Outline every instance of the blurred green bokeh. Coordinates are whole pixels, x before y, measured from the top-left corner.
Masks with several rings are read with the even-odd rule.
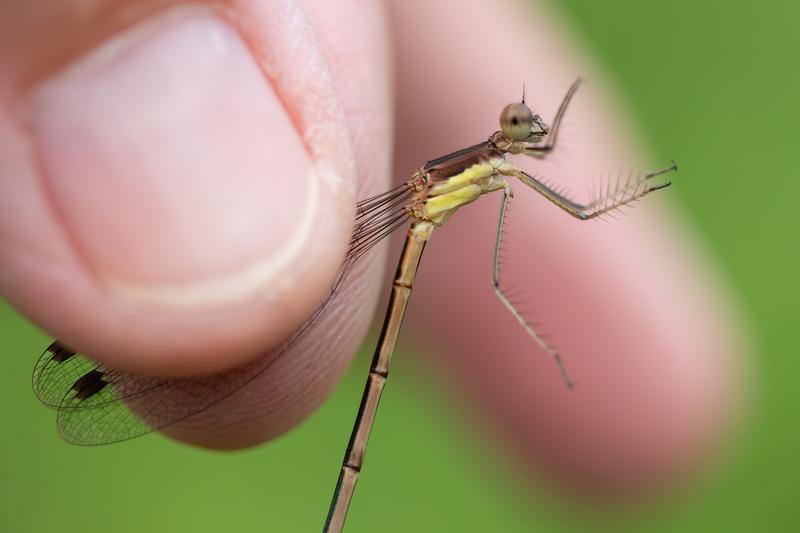
[[[427,379],[400,352],[389,393],[382,400],[379,427],[370,446],[369,467],[357,491],[357,509],[348,520],[348,531],[375,531],[369,525],[376,516],[386,520],[384,531],[569,531],[590,529],[644,531],[797,531],[800,515],[796,492],[800,483],[800,433],[797,429],[800,297],[796,268],[800,257],[794,211],[800,191],[795,153],[798,141],[800,78],[798,67],[800,3],[771,1],[752,3],[674,1],[664,2],[564,0],[560,3],[590,50],[618,81],[659,161],[675,157],[680,163],[679,185],[669,192],[681,202],[686,216],[735,288],[755,331],[761,358],[752,365],[760,373],[760,395],[746,435],[728,465],[698,492],[636,517],[616,517],[613,521],[576,519],[570,510],[478,465],[482,449],[471,441],[470,430],[454,423],[446,400],[435,396]],[[361,390],[365,364],[357,364],[330,401],[306,423],[279,441],[243,453],[221,454],[199,451],[153,436],[117,446],[85,449],[62,444],[55,433],[53,413],[39,406],[30,390],[29,377],[35,351],[49,340],[9,308],[0,303],[0,333],[5,353],[0,406],[0,531],[195,531],[315,531],[319,528]],[[423,487],[410,488],[417,472],[425,472]],[[522,491],[510,502],[507,494]]]

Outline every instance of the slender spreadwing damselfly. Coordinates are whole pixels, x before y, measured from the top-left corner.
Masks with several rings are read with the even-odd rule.
[[[354,230],[347,255],[330,294],[335,294],[359,258],[400,227],[410,223],[392,287],[387,311],[325,524],[324,531],[341,531],[362,466],[366,447],[423,250],[436,227],[443,225],[454,212],[485,194],[496,191],[502,194],[493,257],[491,286],[499,299],[535,343],[555,361],[566,387],[574,386],[559,353],[529,324],[507,296],[500,284],[500,250],[507,209],[513,193],[508,180],[514,177],[578,220],[592,219],[622,208],[670,184],[654,179],[676,169],[675,163],[661,170],[617,179],[586,204],[577,203],[536,177],[525,172],[506,159],[509,154],[544,158],[554,149],[567,107],[582,81],[578,80],[571,85],[549,126],[522,101],[505,106],[500,115],[501,128],[483,142],[426,162],[401,186],[358,202]],[[305,334],[328,304],[330,298],[280,347],[261,358],[216,377],[182,379],[162,379],[132,375],[94,363],[58,341],[51,344],[36,363],[33,374],[34,392],[44,404],[57,410],[58,429],[67,441],[85,446],[117,442],[185,422],[223,400],[259,376]]]

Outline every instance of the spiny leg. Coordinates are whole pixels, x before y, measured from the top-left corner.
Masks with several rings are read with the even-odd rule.
[[[622,182],[619,178],[613,188],[610,185],[606,193],[584,205],[570,199],[540,180],[526,173],[512,164],[505,162],[496,169],[503,175],[516,177],[524,183],[538,192],[557,206],[577,219],[586,220],[594,218],[634,202],[652,192],[669,186],[672,182],[658,183],[653,183],[652,179],[678,169],[674,161],[669,167],[642,176],[630,177]]]
[[[566,370],[562,359],[558,352],[541,337],[515,307],[500,287],[500,252],[503,230],[508,204],[511,197],[513,197],[513,192],[510,187],[505,187],[501,206],[493,258],[492,279],[492,286],[497,296],[531,337],[549,354],[550,354],[558,366],[563,380],[568,388],[573,388],[574,384]]]
[[[556,143],[561,124],[567,108],[571,100],[579,87],[585,81],[581,78],[577,78],[572,84],[563,99],[550,126],[550,130],[547,135],[547,139],[544,144],[536,146],[531,146],[526,149],[526,154],[539,158],[543,158],[555,148]]]

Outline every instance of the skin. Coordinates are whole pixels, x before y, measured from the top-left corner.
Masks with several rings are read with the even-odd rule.
[[[528,10],[512,2],[461,1],[458,18],[447,2],[257,2],[253,0],[214,2],[71,0],[50,3],[4,2],[0,14],[0,291],[19,310],[52,335],[101,362],[133,372],[166,377],[218,373],[258,356],[297,328],[325,298],[346,250],[356,198],[381,192],[428,159],[482,140],[497,128],[497,113],[527,84],[528,104],[549,121],[569,83],[579,74],[593,81],[570,109],[557,151],[544,162],[519,162],[535,174],[577,189],[644,159],[617,106],[556,15],[536,3]],[[441,347],[422,357],[474,415],[480,433],[494,435],[524,471],[543,467],[559,481],[603,495],[628,495],[669,485],[715,451],[739,398],[737,322],[710,266],[669,206],[669,190],[647,199],[631,217],[609,225],[578,223],[515,183],[506,281],[522,282],[533,319],[552,335],[578,385],[577,393],[565,390],[555,368],[499,304],[489,287],[491,253],[499,199],[476,201],[434,234],[411,302],[410,323]],[[321,404],[346,370],[385,289],[386,249],[357,268],[316,329],[243,391],[189,423],[169,430],[173,437],[208,447],[235,448],[259,443],[293,428]],[[197,38],[211,34],[223,45],[197,53]],[[288,223],[300,214],[312,221],[304,232]]]

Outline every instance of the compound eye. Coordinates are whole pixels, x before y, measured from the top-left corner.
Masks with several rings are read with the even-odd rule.
[[[524,140],[528,138],[533,130],[534,120],[533,114],[529,108],[523,103],[511,103],[506,106],[501,113],[500,118],[500,125],[503,132],[511,138],[518,141]]]

